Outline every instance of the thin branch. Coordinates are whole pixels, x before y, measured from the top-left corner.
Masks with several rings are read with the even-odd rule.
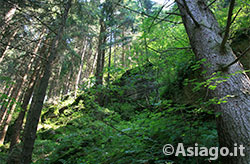
[[[153,26],[158,24],[162,22],[162,21],[172,15],[168,15],[164,17],[163,20],[160,20],[153,25]],[[177,7],[177,10],[176,8],[174,12],[179,9]],[[183,23],[181,22],[177,23],[179,24]]]
[[[162,6],[158,12],[157,13],[150,26],[148,29],[148,31],[149,33],[156,19],[159,15],[165,6],[167,4],[162,5]]]
[[[204,8],[206,10],[218,0],[215,0],[213,1]]]
[[[242,0],[240,0],[240,1],[249,6],[250,6],[250,4],[249,4],[246,2]]]
[[[235,0],[231,0],[230,6],[229,8],[228,15],[227,24],[225,32],[224,37],[221,44],[221,50],[224,50],[225,49],[225,45],[227,41],[229,36],[230,28],[232,22],[231,19],[232,21],[232,16],[235,3]]]
[[[224,69],[222,70],[226,70],[231,66],[236,63],[246,54],[248,54],[246,53],[250,50],[250,46],[247,48],[246,48],[244,52],[240,54],[240,56],[235,59],[237,60],[235,60],[226,66],[222,68]]]
[[[17,6],[17,10],[21,12],[24,16],[26,16],[25,14],[27,14],[29,16],[34,18],[39,21],[42,25],[46,27],[52,32],[57,35],[57,31],[56,33],[50,26],[45,23],[39,18],[33,14],[24,13],[22,9],[18,7]],[[13,2],[7,1],[7,3],[9,3],[11,5],[16,5],[12,3]],[[26,18],[27,21],[27,18],[25,17]]]
[[[156,19],[159,15],[165,6],[167,4],[164,4],[157,13],[150,26],[148,29],[148,32],[150,32],[151,28],[161,22],[163,21],[161,20],[156,23],[154,23]],[[177,8],[175,11],[170,13],[171,12],[166,12],[164,13],[168,15],[167,16],[163,18],[163,20],[168,18],[168,17],[172,15],[183,16],[181,14],[177,13],[174,12],[177,10]],[[171,4],[166,7],[168,7],[172,5],[173,5],[174,2],[172,3]]]
[[[186,49],[190,50],[192,48],[190,47],[172,47],[174,48],[170,48],[166,50],[161,51],[164,53],[170,51],[183,50],[188,50]]]
[[[165,14],[170,15],[182,16],[182,14],[178,13],[172,13],[174,12],[168,13],[170,12],[165,12]]]
[[[125,135],[130,138],[134,138],[134,137],[118,129],[111,124],[110,124],[106,121],[102,119],[103,120],[99,120],[101,121],[108,126],[115,130],[121,134]]]
[[[168,52],[169,51],[183,50],[191,49],[191,47],[177,47],[169,48],[165,50],[161,51],[155,49],[147,45],[148,48],[156,52],[161,54],[164,53]]]
[[[118,3],[114,3],[117,5],[126,9],[135,13],[143,15],[151,18],[160,20],[165,21],[170,23],[179,24],[180,24],[180,22],[176,22],[168,20],[164,18],[155,17],[144,12],[141,12],[130,8],[122,5]]]
[[[236,19],[239,13],[242,9],[241,7],[237,12],[232,21],[231,22],[232,25],[233,23]],[[226,29],[225,29],[220,32],[222,35],[224,33]],[[231,39],[233,38],[228,38]]]
[[[57,35],[57,32],[53,30],[50,26],[45,23],[39,18],[36,16],[31,14],[25,13],[24,13],[22,9],[17,7],[17,10],[21,12],[23,12],[21,13],[25,16],[25,14],[26,14],[31,17],[33,17],[50,31],[56,35]],[[73,53],[71,52],[76,52],[70,48],[65,42],[62,42],[62,43],[69,51],[69,52]],[[16,5],[8,1],[6,2],[12,5]],[[29,20],[25,17],[27,19],[25,20],[31,21]],[[63,40],[65,41],[64,37]],[[23,49],[22,51],[24,51]]]
[[[47,59],[32,52],[22,49],[18,47],[13,47],[15,46],[8,45],[10,48],[12,48],[16,50],[22,51],[28,53],[30,56],[34,56],[38,57],[47,61]],[[0,44],[4,45],[5,47],[6,45],[8,44],[6,44],[2,42],[0,42]],[[30,55],[30,54],[31,54],[32,55]]]
[[[231,24],[233,24],[241,10],[243,9],[241,7],[237,12],[232,21]]]

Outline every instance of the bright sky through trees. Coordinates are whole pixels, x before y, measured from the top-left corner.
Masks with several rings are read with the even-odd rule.
[[[161,5],[165,5],[165,8],[169,8],[169,4],[170,5],[175,1],[173,0],[151,0]]]
[[[160,4],[164,4],[167,3],[169,4],[175,1],[173,0],[151,0]]]

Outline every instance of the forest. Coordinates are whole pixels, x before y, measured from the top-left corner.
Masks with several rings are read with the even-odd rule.
[[[0,0],[0,164],[193,164],[250,164],[250,0]]]

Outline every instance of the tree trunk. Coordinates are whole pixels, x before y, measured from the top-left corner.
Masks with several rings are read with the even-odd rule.
[[[20,135],[21,132],[24,119],[27,109],[29,102],[32,96],[33,91],[35,87],[36,82],[39,78],[40,68],[37,68],[33,73],[31,77],[30,81],[24,96],[24,99],[21,106],[22,110],[20,111],[18,116],[14,123],[14,125],[13,129],[15,129],[15,133],[12,134],[11,139],[10,146],[10,150],[8,151],[11,151],[15,145],[19,143]]]
[[[9,23],[12,19],[16,12],[18,6],[16,5],[15,5],[11,8],[10,9],[10,10],[5,14],[4,19],[2,23],[0,23],[0,27],[2,32],[2,36],[0,38],[1,40],[3,35],[4,36],[5,31],[6,33],[6,28],[9,24]]]
[[[3,46],[5,47],[3,48],[0,56],[0,64],[2,62],[11,44],[11,43],[14,39],[18,31],[18,29],[16,29],[13,33],[9,39],[7,44]]]
[[[6,94],[7,98],[2,99],[0,111],[0,126],[3,118],[3,116],[5,111],[8,104],[10,100],[9,99],[13,90],[13,89],[16,87],[12,84],[8,90]]]
[[[91,40],[90,42],[88,50],[89,48],[89,50],[86,57],[86,68],[84,72],[84,76],[83,76],[85,80],[89,78],[92,68],[92,67],[94,60],[94,56],[92,56],[93,54]],[[92,61],[91,58],[91,57],[93,57]]]
[[[1,124],[2,122],[0,129],[1,127],[0,136],[0,145],[4,143],[4,141],[9,125],[10,122],[12,118],[12,116],[19,100],[21,96],[22,86],[22,82],[19,82],[17,85],[17,89],[18,90],[14,91],[14,94],[12,98],[13,98],[15,102],[11,105],[10,104],[10,108],[9,111],[7,106],[5,113],[6,117],[6,119],[3,118]],[[10,112],[7,112],[8,111]]]
[[[64,78],[66,82],[66,83],[63,84],[63,88],[64,86],[63,91],[64,96],[65,95],[69,93],[70,77],[70,71]]]
[[[12,104],[14,103],[13,100],[16,94],[20,87],[19,83],[18,85],[17,83],[13,88],[13,90],[12,88],[9,96],[8,94],[9,99],[6,104],[3,105],[1,109],[0,118],[0,128],[4,122],[6,116],[8,111],[8,109],[11,105]]]
[[[53,91],[55,87],[55,83],[54,76],[52,76],[49,82],[50,83],[49,88],[49,90],[47,96],[47,100],[51,99],[53,96]]]
[[[113,63],[115,69],[117,66],[117,62],[116,64],[117,60],[117,56],[116,52],[117,48],[116,41],[116,33],[115,31],[113,35],[115,36],[113,36],[114,42],[113,48],[114,46],[113,50],[114,48],[113,53]]]
[[[86,51],[88,44],[87,38],[85,42],[83,42],[83,48],[81,52],[81,56],[80,67],[78,71],[78,72],[75,85],[75,91],[74,95],[76,99],[78,87],[79,85],[82,72],[83,68],[85,55],[87,51]]]
[[[240,156],[238,152],[238,157],[226,157],[223,159],[224,163],[231,164],[250,164],[250,151],[249,153],[250,144],[250,81],[248,76],[244,73],[237,73],[235,76],[229,75],[243,70],[239,62],[237,62],[226,70],[222,70],[222,75],[231,77],[227,81],[217,85],[216,89],[210,91],[211,97],[221,99],[228,95],[235,95],[227,99],[227,103],[214,105],[215,111],[221,113],[217,120],[217,124],[220,146],[230,148],[230,152],[233,152],[234,144],[240,145],[242,144],[246,149],[244,152],[245,156]],[[213,73],[221,69],[221,67],[227,65],[236,59],[236,58],[228,44],[227,44],[224,53],[220,50],[222,38],[219,34],[220,30],[217,22],[214,16],[210,10],[206,8],[205,2],[200,0],[178,0],[177,3],[180,11],[183,16],[182,17],[192,48],[198,60],[202,59],[206,59],[206,63],[201,67],[208,72],[203,76],[206,78],[212,77]]]
[[[125,43],[122,43],[122,54],[121,58],[122,56],[121,62],[122,60],[122,67],[125,68],[126,67],[126,63],[125,50],[125,45],[126,47]],[[124,34],[124,29],[122,33],[122,37],[123,39],[125,35]]]
[[[56,68],[57,75],[56,73],[55,77],[54,81],[55,79],[55,85],[53,95],[53,97],[59,97],[61,92],[61,86],[60,82],[61,82],[60,78],[62,69],[62,65],[59,65],[59,68]],[[54,64],[58,63],[60,61],[55,62],[57,63],[54,62]]]
[[[112,51],[112,44],[111,46],[112,42],[112,37],[113,33],[111,29],[110,32],[110,41],[109,50],[108,65],[108,70],[107,83],[109,86],[110,82],[110,71],[111,65]]]
[[[91,65],[89,70],[88,73],[88,77],[91,75],[95,74],[95,69],[97,61],[97,53],[95,52],[91,52],[93,53],[92,56],[93,56],[91,61]]]
[[[32,100],[30,109],[28,113],[24,131],[23,140],[24,138],[21,158],[21,163],[24,164],[30,164],[32,161],[32,153],[35,140],[36,136],[37,127],[41,113],[46,92],[48,85],[49,79],[51,75],[51,73],[53,62],[57,56],[57,49],[60,41],[61,41],[66,22],[71,5],[72,0],[68,0],[67,4],[65,5],[65,9],[63,15],[62,14],[62,19],[57,35],[53,41],[50,50],[49,54],[50,54],[46,63],[46,67],[44,67],[44,71],[43,76],[40,81],[38,86],[34,93],[34,96]]]
[[[16,95],[15,96],[16,103],[13,104],[10,110],[10,113],[9,113],[6,121],[4,125],[2,133],[0,135],[0,144],[3,144],[8,128],[11,120],[12,120],[12,116],[17,105],[17,103],[21,98],[22,89],[24,89],[23,85],[27,82],[28,75],[31,69],[33,64],[34,64],[35,58],[36,57],[32,57],[27,67],[23,77],[22,76],[22,80],[20,82],[20,86],[18,90]],[[45,30],[44,30],[40,37],[40,41],[37,44],[33,51],[34,55],[35,54],[37,53],[42,41],[43,35],[44,37]]]
[[[4,81],[0,86],[0,87],[4,87],[0,89],[0,94],[2,94],[3,92],[3,95],[6,91],[7,93],[7,88],[8,90],[7,85]],[[1,96],[0,98],[0,102],[1,102]],[[0,103],[0,104],[1,104],[2,103]]]
[[[102,16],[100,19],[100,29],[98,45],[97,56],[97,62],[95,75],[96,77],[96,85],[102,85],[103,83],[103,71],[105,59],[105,45],[107,36],[106,35],[106,26],[104,20],[104,19]]]

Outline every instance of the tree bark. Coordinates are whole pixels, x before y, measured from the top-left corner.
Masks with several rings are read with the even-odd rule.
[[[23,138],[24,138],[21,156],[21,163],[24,164],[30,164],[32,161],[32,154],[34,143],[35,141],[37,128],[42,109],[45,96],[48,85],[49,79],[51,75],[52,66],[57,56],[57,49],[60,41],[61,41],[65,26],[69,11],[71,7],[71,4],[72,0],[68,0],[68,1],[65,7],[64,5],[65,10],[64,11],[59,29],[55,38],[52,43],[49,54],[50,54],[46,63],[46,67],[44,67],[44,71],[43,76],[40,81],[38,86],[34,93],[34,96],[32,100],[30,109],[27,116],[27,120],[25,126]]]
[[[88,79],[90,75],[92,68],[92,67],[94,60],[94,56],[93,54],[91,40],[92,40],[91,38],[90,42],[88,50],[89,50],[86,57],[86,63],[85,61],[86,65],[86,68],[84,72],[84,77],[83,75],[84,80]],[[91,61],[91,57],[93,58]]]
[[[122,65],[122,67],[125,68],[126,67],[126,63],[125,50],[125,45],[126,47],[125,43],[122,43],[122,57],[121,55],[122,59],[121,57]],[[124,30],[123,28],[122,34],[122,38],[124,38],[125,34],[124,36]]]
[[[215,111],[221,113],[217,120],[217,125],[219,137],[219,142],[221,147],[226,147],[230,148],[230,152],[233,152],[233,148],[235,143],[238,145],[243,145],[246,149],[244,152],[245,156],[238,155],[237,157],[226,157],[222,159],[224,163],[231,164],[250,164],[250,151],[249,153],[250,144],[250,81],[248,76],[244,73],[238,73],[232,77],[232,74],[243,70],[239,62],[237,62],[226,70],[221,71],[223,76],[229,76],[226,82],[217,85],[216,89],[210,91],[211,97],[220,99],[225,97],[228,95],[234,95],[229,98],[227,103],[214,105]],[[188,35],[193,50],[198,60],[202,59],[206,59],[206,62],[202,65],[203,69],[207,71],[204,77],[207,78],[214,76],[212,74],[216,72],[222,68],[222,66],[227,65],[236,59],[236,58],[228,44],[226,44],[226,48],[224,52],[220,51],[222,39],[220,35],[220,30],[217,22],[213,14],[209,9],[205,9],[206,7],[205,1],[197,0],[177,0],[178,7],[182,15],[183,22]]]
[[[49,88],[49,90],[47,96],[47,100],[51,99],[53,96],[53,90],[55,87],[55,83],[54,76],[56,75],[52,76],[49,82],[50,83]]]
[[[90,69],[88,73],[89,77],[92,73],[93,75],[95,70],[93,69],[96,67],[97,59],[98,54],[96,52],[93,57],[92,64]]]
[[[112,44],[111,46],[112,42],[112,37],[113,33],[111,29],[110,32],[110,41],[109,50],[108,65],[108,70],[107,83],[109,86],[110,82],[110,71],[111,65],[112,51]]]
[[[35,87],[36,82],[39,78],[40,68],[37,68],[33,73],[30,80],[29,84],[25,93],[23,102],[22,103],[21,108],[22,110],[20,111],[18,116],[14,123],[14,125],[13,129],[15,129],[15,133],[12,134],[11,139],[10,146],[10,150],[8,151],[11,151],[15,145],[19,143],[20,135],[21,132],[24,119],[27,109],[29,102],[32,96],[33,91]]]
[[[96,85],[102,85],[103,83],[103,71],[105,59],[105,45],[107,36],[106,33],[106,25],[104,21],[104,19],[102,16],[100,19],[100,29],[98,45],[97,56],[97,62],[95,75],[96,77]]]

